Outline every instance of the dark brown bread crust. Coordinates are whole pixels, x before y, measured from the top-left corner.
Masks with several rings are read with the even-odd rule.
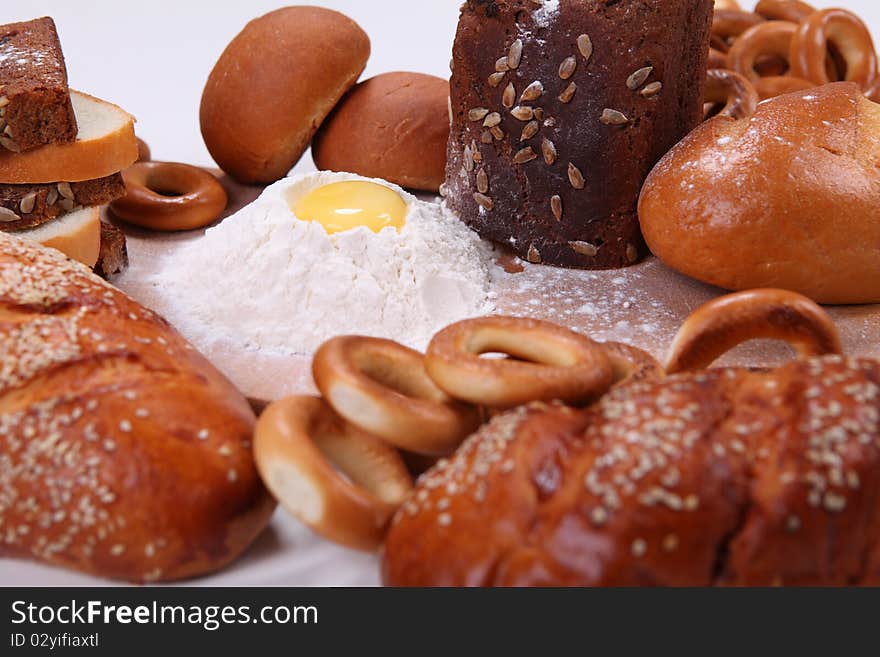
[[[0,103],[5,104],[0,110],[0,147],[17,152],[28,150],[52,143],[73,142],[77,135],[77,123],[69,95],[66,67],[54,21],[49,16],[31,21],[0,26]]]
[[[141,582],[175,580],[213,572],[237,558],[267,524],[275,505],[262,484],[253,461],[250,443],[255,419],[244,397],[164,321],[59,252],[0,232],[0,472],[0,557],[29,558],[106,577]]]
[[[637,220],[636,204],[641,185],[654,164],[700,120],[713,0],[564,0],[539,6],[531,0],[469,0],[463,7],[454,48],[451,90],[453,121],[448,151],[446,192],[448,205],[481,235],[507,245],[532,262],[593,269],[621,267],[636,262],[645,251]],[[506,88],[513,83],[513,107],[542,108],[535,135],[522,142],[519,138],[532,119],[518,120],[502,102]],[[522,58],[517,69],[506,73],[493,89],[489,81],[498,61],[518,39],[522,41]],[[487,135],[486,118],[468,113],[479,108],[501,113],[501,139]],[[543,85],[543,95],[531,101],[520,99],[523,92],[536,80]],[[588,60],[579,50],[578,36],[589,35],[593,50]],[[577,67],[568,79],[561,78],[560,66],[570,56]],[[483,174],[489,187],[482,207],[475,198]],[[644,79],[635,79],[628,89],[628,78],[645,67],[653,67]],[[578,87],[567,104],[559,99],[571,82]],[[545,161],[545,139],[552,143],[550,166]],[[537,157],[522,164],[514,164],[514,157],[530,158],[528,147]],[[576,189],[570,179],[583,175],[584,189]],[[614,125],[621,117],[608,109],[624,114],[627,123]],[[473,150],[480,161],[472,164]]]
[[[13,232],[31,229],[57,218],[77,208],[105,205],[125,195],[125,186],[121,174],[114,174],[107,177],[81,182],[32,185],[16,185],[0,184],[0,206],[20,218],[16,221],[11,214],[0,211],[0,231]]]
[[[449,460],[428,473],[396,517],[386,541],[384,576],[389,585],[514,585],[619,586],[642,585],[698,586],[719,585],[877,585],[880,581],[880,362],[829,357],[794,363],[769,373],[719,369],[619,387],[586,412],[536,405],[496,418]]]
[[[128,257],[126,239],[124,234],[120,229],[105,221],[101,221],[101,241],[98,261],[95,267],[95,273],[106,280],[119,273],[128,266]]]

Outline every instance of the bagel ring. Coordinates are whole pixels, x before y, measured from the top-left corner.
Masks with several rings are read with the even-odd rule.
[[[797,30],[791,44],[791,75],[811,81],[818,86],[834,81],[829,74],[827,64],[830,49],[833,45],[845,64],[845,80],[857,83],[863,91],[869,91],[876,80],[878,71],[878,61],[870,33],[864,23],[854,13],[841,9],[826,9],[813,14],[803,22]]]
[[[799,0],[760,0],[755,8],[755,13],[763,17],[769,21],[786,21],[799,24],[805,20],[811,15],[817,11],[813,6]]]
[[[353,426],[335,414],[327,403],[316,397],[301,396],[287,398],[271,404],[259,418],[254,435],[254,453],[257,468],[268,489],[289,512],[318,534],[332,541],[357,549],[373,551],[380,546],[391,517],[412,491],[413,483],[400,455],[393,447]]]
[[[428,347],[425,363],[428,374],[439,387],[455,398],[494,408],[506,408],[534,401],[561,401],[574,404],[587,402],[607,391],[613,381],[612,366],[601,345],[580,334],[548,322],[531,319],[494,316],[463,321],[446,328],[435,336]],[[500,353],[514,357],[510,359],[481,358],[486,353]]]
[[[880,75],[878,75],[877,80],[873,88],[867,92],[866,96],[871,100],[876,103],[880,103]]]
[[[764,18],[754,13],[740,10],[721,10],[717,9],[714,13],[711,30],[711,34],[715,37],[730,45],[731,41],[739,36],[747,30],[754,26],[764,22]]]
[[[787,62],[790,56],[792,39],[798,28],[796,24],[785,21],[768,21],[755,26],[744,32],[733,44],[728,53],[728,60],[729,68],[739,73],[752,81],[756,81],[761,76],[756,69],[756,65],[760,58],[768,56],[781,57]]]
[[[312,369],[315,382],[324,398],[334,411],[349,422],[399,448],[423,455],[436,456],[450,454],[479,426],[481,417],[477,408],[455,401],[435,385],[425,370],[424,356],[420,353],[389,340],[363,337],[345,336],[332,339],[322,345],[314,356]]]
[[[705,92],[705,103],[711,103],[713,108],[723,104],[723,108],[716,115],[737,119],[749,117],[753,115],[757,107],[758,101],[758,95],[753,85],[745,77],[734,71],[726,69],[712,69],[707,71],[707,80]]]
[[[658,379],[664,377],[664,371],[662,366],[653,356],[642,350],[624,343],[612,342],[605,342],[602,346],[611,364],[613,372],[613,385],[618,386],[641,381]]]
[[[790,343],[801,358],[842,353],[841,339],[834,322],[820,306],[806,297],[793,292],[774,289],[759,289],[723,296],[704,305],[687,318],[673,341],[666,364],[667,374],[707,368],[722,355],[739,344],[754,339],[779,339]]]
[[[760,78],[753,83],[761,101],[776,97],[782,95],[814,88],[815,86],[812,82],[799,78],[788,76],[773,76]]]
[[[137,139],[138,153],[138,157],[137,162],[146,162],[151,160],[151,150],[149,146],[145,141],[138,137]]]
[[[715,5],[715,10],[741,10],[741,7],[737,0],[716,0]]]
[[[158,231],[178,231],[191,230],[209,225],[218,219],[226,207],[228,198],[225,189],[213,175],[203,169],[185,164],[153,161],[136,163],[122,172],[127,195],[112,202],[110,206],[115,215],[131,224]]]
[[[713,47],[711,47],[709,51],[708,64],[708,69],[723,69],[728,68],[727,61],[727,54]]]

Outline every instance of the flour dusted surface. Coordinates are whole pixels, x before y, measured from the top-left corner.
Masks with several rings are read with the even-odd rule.
[[[489,282],[494,253],[471,230],[435,203],[424,202],[383,181],[373,181],[399,191],[408,207],[406,224],[400,232],[388,227],[377,234],[363,227],[329,236],[320,224],[296,220],[290,209],[292,201],[320,185],[361,178],[325,172],[281,181],[267,188],[259,199],[160,262],[150,282],[166,302],[162,310],[168,320],[201,349],[219,341],[240,345],[249,350],[285,354],[311,353],[324,341],[336,335],[355,334],[390,338],[421,349],[436,331],[459,319],[487,314],[494,309]]]

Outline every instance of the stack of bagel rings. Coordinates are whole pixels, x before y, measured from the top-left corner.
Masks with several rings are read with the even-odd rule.
[[[759,0],[753,12],[744,11],[736,0],[717,0],[712,28],[709,58],[709,81],[706,98],[708,115],[723,113],[739,119],[752,103],[838,81],[850,81],[856,84],[869,99],[880,103],[880,75],[875,47],[869,31],[861,19],[847,10],[835,8],[819,10],[800,0]]]
[[[381,546],[392,516],[414,490],[413,476],[454,451],[492,415],[529,402],[563,403],[576,408],[588,406],[614,387],[706,367],[738,343],[759,337],[789,341],[802,357],[841,352],[840,341],[832,321],[813,301],[791,292],[759,290],[722,297],[697,311],[685,322],[675,340],[665,368],[646,352],[621,343],[600,343],[558,325],[534,319],[493,316],[459,322],[437,333],[423,354],[386,339],[350,336],[337,337],[324,344],[315,354],[311,371],[321,396],[294,396],[272,403],[258,420],[254,442],[256,464],[265,483],[285,508],[317,534],[351,548],[372,551]]]

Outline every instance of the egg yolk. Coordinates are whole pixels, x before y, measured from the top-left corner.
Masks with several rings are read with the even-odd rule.
[[[297,218],[304,221],[312,221],[320,223],[328,234],[339,233],[363,226],[377,233],[389,226],[399,230],[404,226],[407,212],[407,205],[400,195],[391,189],[382,185],[366,181],[347,181],[321,186],[311,191],[297,202],[293,210]]]

